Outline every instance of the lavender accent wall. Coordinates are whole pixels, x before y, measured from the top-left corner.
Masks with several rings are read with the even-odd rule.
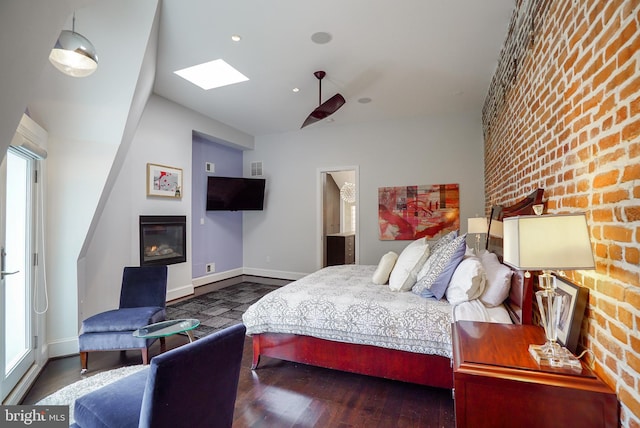
[[[242,160],[243,156],[242,151],[209,140],[197,133],[193,133],[192,144],[192,229],[191,244],[192,276],[196,278],[208,275],[206,271],[206,264],[215,262],[215,272],[222,272],[243,267],[243,253],[242,212],[212,211],[206,211],[206,197],[207,177],[210,175],[236,177],[241,177],[243,173]],[[205,168],[206,161],[215,164],[215,170],[213,174],[207,172]]]

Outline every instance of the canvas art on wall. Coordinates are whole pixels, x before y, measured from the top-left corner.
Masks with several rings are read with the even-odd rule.
[[[443,184],[441,185],[420,185],[397,187],[382,187],[378,189],[379,211],[379,236],[381,240],[412,240],[424,237],[431,239],[439,237],[451,231],[458,230],[460,225],[459,214],[459,184]]]
[[[159,196],[177,198],[181,198],[182,192],[182,170],[183,169],[149,163],[147,165],[147,196]]]

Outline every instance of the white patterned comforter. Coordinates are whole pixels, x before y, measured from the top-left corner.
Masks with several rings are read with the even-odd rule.
[[[438,355],[451,358],[452,354],[451,326],[452,320],[452,306],[445,300],[438,301],[426,299],[410,292],[393,292],[385,285],[376,285],[370,280],[377,266],[361,265],[342,265],[327,267],[269,293],[250,307],[243,315],[243,321],[247,328],[247,334],[257,334],[266,332],[305,335],[335,341],[370,345],[419,353]]]

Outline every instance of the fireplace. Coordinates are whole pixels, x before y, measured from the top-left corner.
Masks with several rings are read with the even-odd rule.
[[[166,265],[186,262],[186,216],[139,216],[139,223],[140,245],[140,266]]]

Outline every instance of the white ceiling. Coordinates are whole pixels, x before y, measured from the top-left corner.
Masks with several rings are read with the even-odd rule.
[[[312,72],[323,69],[327,74],[322,85],[322,102],[338,92],[346,98],[346,104],[332,116],[333,122],[319,122],[305,129],[463,111],[480,111],[507,31],[516,0],[326,0],[319,2],[296,0],[243,0],[223,1],[201,0],[162,0],[157,65],[154,92],[160,95],[254,136],[298,130],[306,117],[318,104],[318,82]],[[176,70],[219,58],[223,59],[251,79],[247,82],[205,91],[173,74]],[[328,32],[333,38],[328,44],[320,45],[310,41],[314,32]],[[371,99],[371,103],[363,104],[357,101],[365,96]],[[236,43],[230,39],[234,33],[243,39]]]

